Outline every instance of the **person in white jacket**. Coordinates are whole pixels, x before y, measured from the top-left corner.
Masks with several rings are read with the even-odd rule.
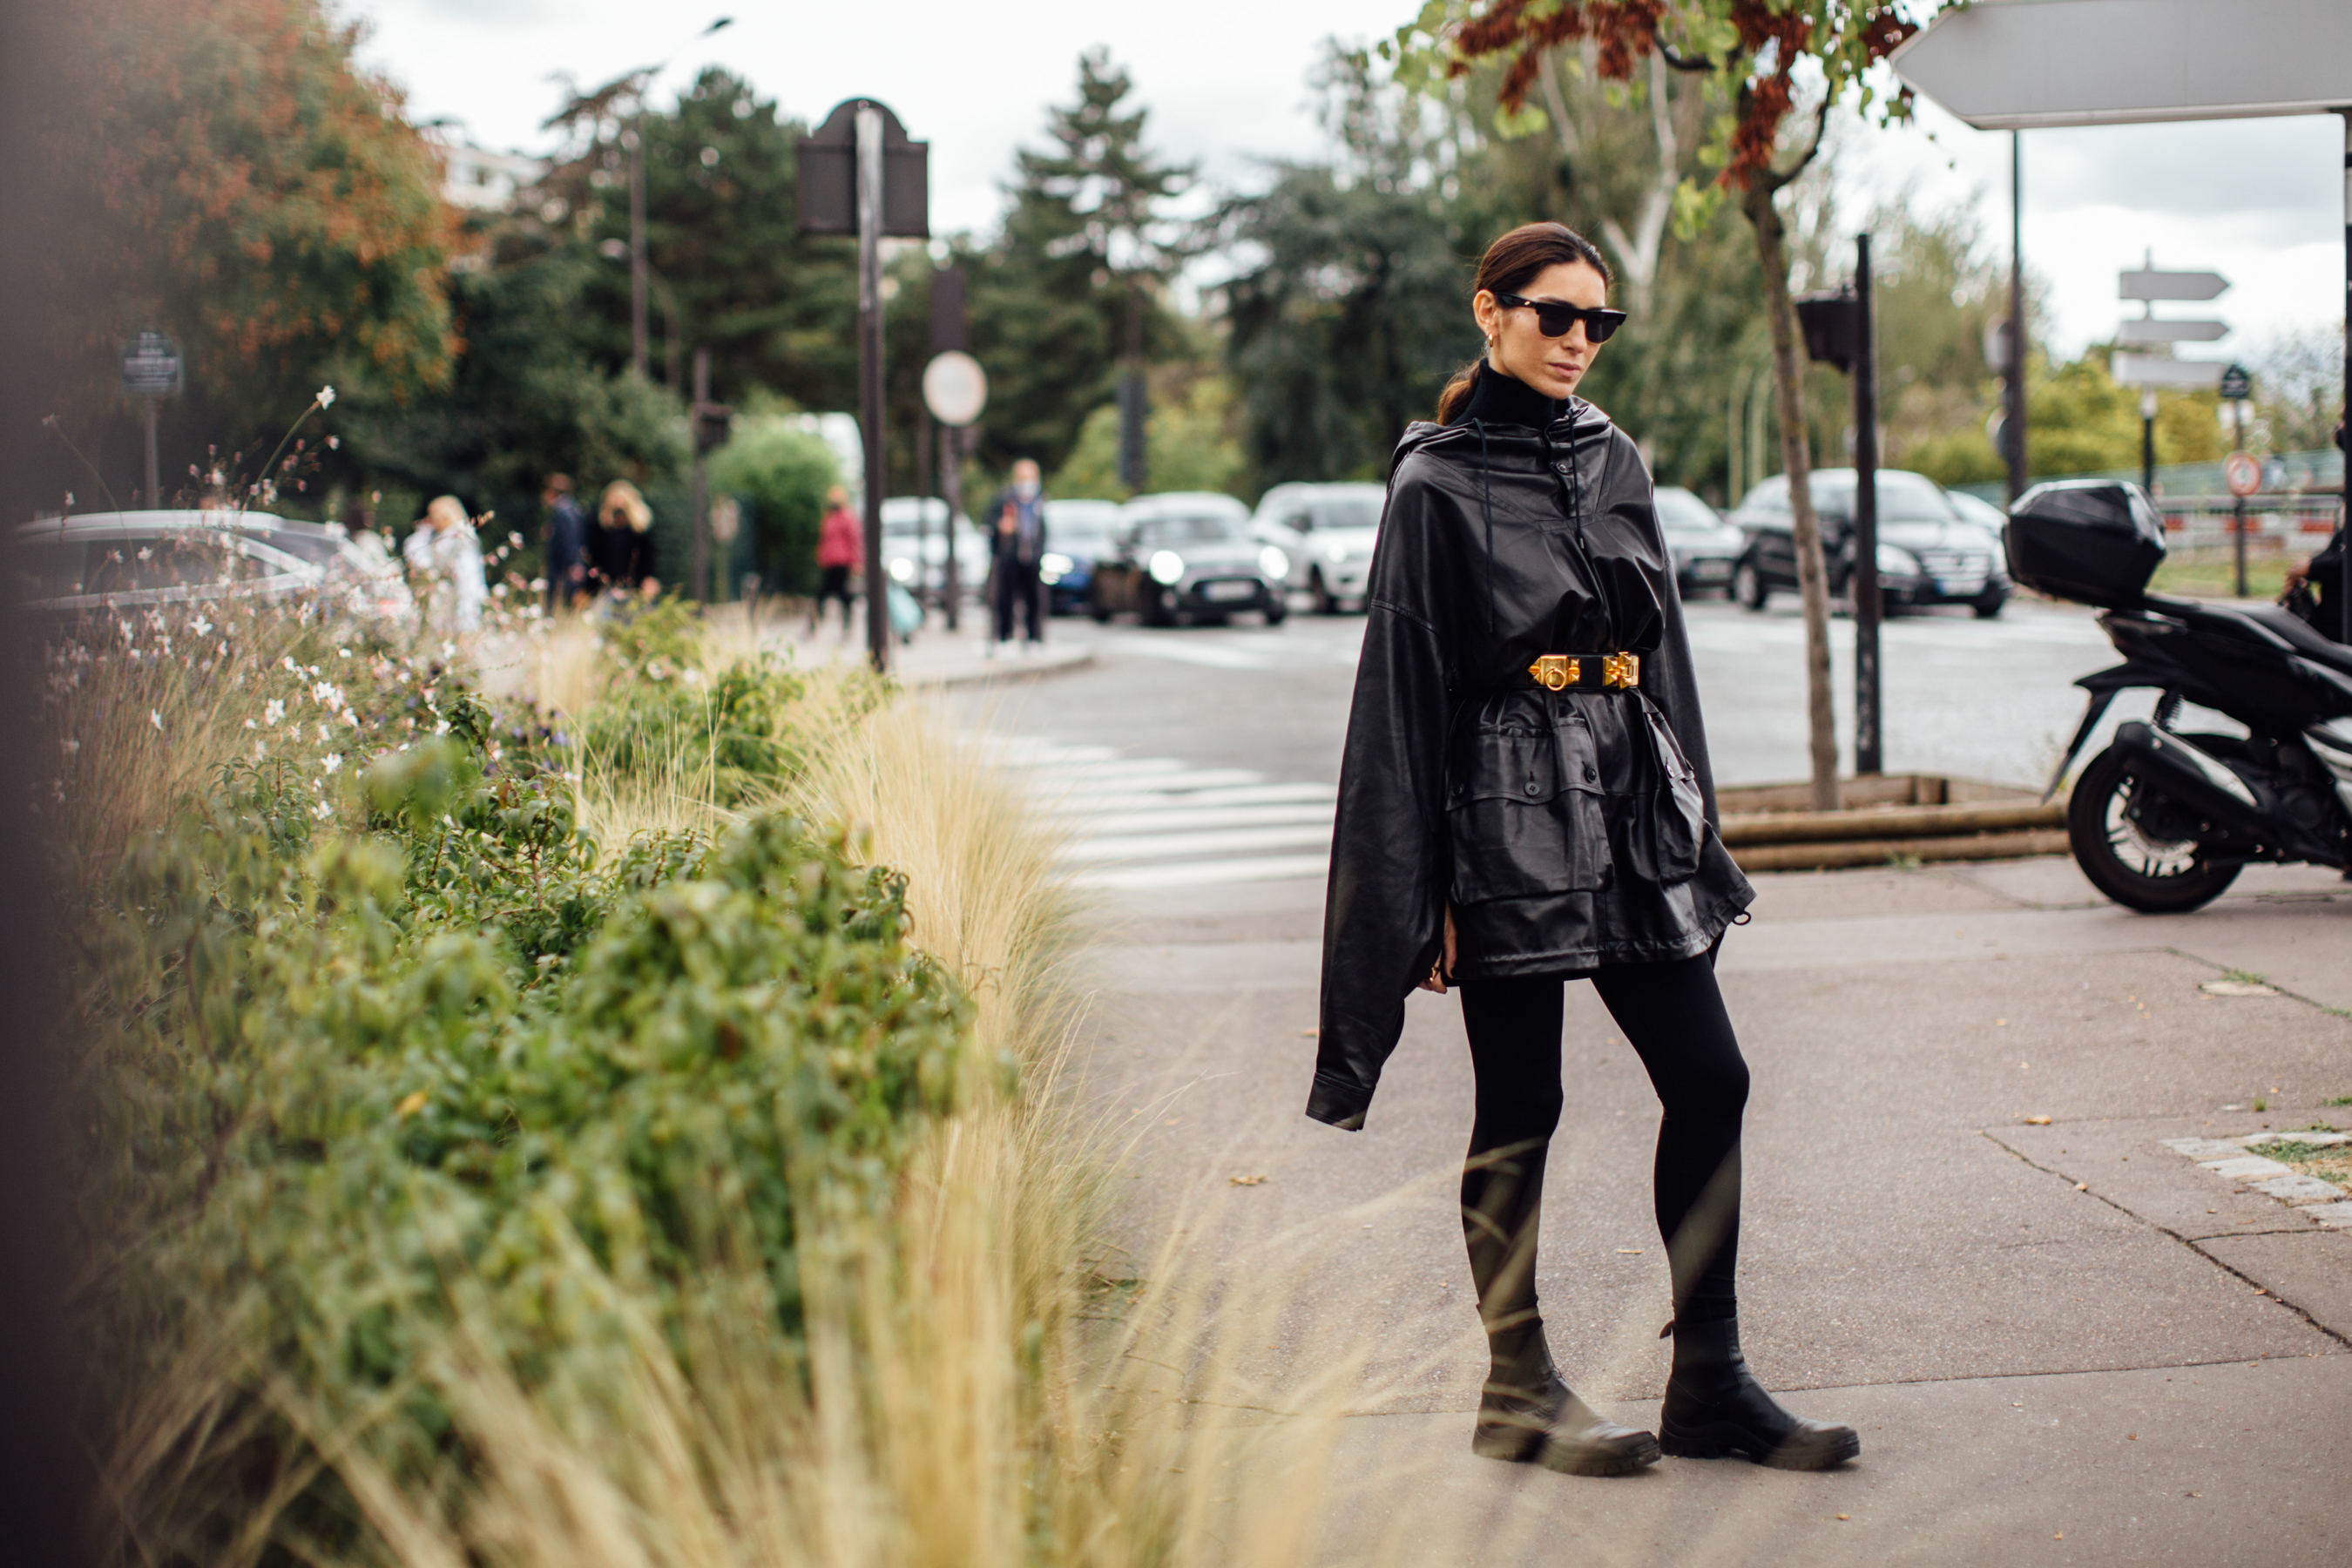
[[[470,634],[479,629],[487,592],[482,554],[472,521],[462,500],[446,494],[429,502],[425,518],[403,543],[403,555],[410,570],[420,579],[428,605],[428,626],[443,633]]]

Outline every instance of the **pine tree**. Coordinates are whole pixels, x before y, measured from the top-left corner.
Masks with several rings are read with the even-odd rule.
[[[1192,168],[1160,162],[1144,147],[1145,109],[1121,110],[1132,89],[1131,78],[1098,48],[1080,57],[1077,101],[1051,111],[1046,151],[1022,150],[1003,232],[971,274],[974,350],[990,374],[992,392],[982,458],[994,468],[1026,455],[1052,472],[1066,458],[1087,414],[1114,396],[1123,361],[1132,352],[1148,363],[1189,348],[1187,326],[1164,303],[1163,286],[1188,257],[1187,226],[1167,216],[1166,206],[1191,185]]]

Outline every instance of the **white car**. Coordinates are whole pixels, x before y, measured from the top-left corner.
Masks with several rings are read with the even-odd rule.
[[[89,513],[37,521],[18,527],[18,602],[34,610],[69,613],[248,599],[284,600],[312,597],[331,616],[391,627],[404,626],[415,617],[415,605],[401,566],[373,531],[352,535],[339,524],[296,521],[254,512],[160,510]]]
[[[1367,593],[1369,571],[1385,500],[1382,485],[1356,482],[1314,483],[1296,482],[1276,485],[1263,495],[1253,519],[1253,533],[1282,549],[1291,559],[1287,587],[1311,595],[1318,613],[1337,613],[1348,600],[1361,607]]]
[[[961,594],[969,600],[983,590],[990,565],[987,544],[963,514],[957,514],[950,528],[947,505],[941,498],[886,497],[880,508],[884,567],[893,582],[912,592],[919,588],[934,594],[944,592],[951,536]],[[918,546],[923,566],[919,574],[917,564]]]

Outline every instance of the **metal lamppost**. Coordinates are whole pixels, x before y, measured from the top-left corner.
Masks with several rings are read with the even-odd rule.
[[[124,350],[121,366],[121,384],[125,392],[142,400],[144,418],[145,506],[151,510],[161,508],[158,429],[160,403],[164,397],[176,395],[183,389],[182,363],[176,346],[165,333],[151,330],[142,331]]]
[[[928,143],[910,142],[894,112],[877,100],[851,99],[837,105],[815,132],[797,142],[799,231],[803,234],[854,234],[857,237],[860,364],[860,421],[865,459],[864,510],[866,587],[869,655],[877,672],[888,668],[890,632],[879,513],[887,475],[884,435],[884,352],[880,243],[885,237],[928,238]]]

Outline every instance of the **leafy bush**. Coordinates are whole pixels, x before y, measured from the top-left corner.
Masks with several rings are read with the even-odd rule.
[[[493,1326],[533,1391],[562,1407],[593,1382],[581,1361],[644,1329],[597,1282],[621,1279],[659,1304],[658,1329],[688,1363],[695,1294],[706,1278],[761,1280],[770,1325],[790,1339],[802,1319],[798,1251],[810,1214],[880,1210],[913,1130],[950,1103],[971,1010],[960,986],[908,945],[904,880],[783,815],[755,817],[725,835],[646,836],[604,862],[576,829],[555,735],[446,690],[428,700],[431,725],[328,796],[313,770],[274,758],[235,761],[171,828],[139,837],[88,938],[83,992],[101,1092],[97,1226],[118,1258],[98,1321],[121,1436],[117,1484],[152,1557],[222,1560],[255,1519],[292,1500],[298,1528],[322,1542],[351,1528],[349,1500],[305,1467],[320,1434],[286,1424],[291,1406],[361,1445],[395,1482],[429,1489],[464,1460],[425,1367],[447,1349],[465,1309]],[[766,667],[672,695],[747,716],[786,679]],[[789,739],[764,709],[759,740],[783,758]]]
[[[791,423],[787,416],[754,416],[742,423],[732,438],[710,461],[710,480],[714,492],[733,494],[750,500],[760,532],[766,579],[772,590],[807,594],[815,584],[814,552],[827,489],[841,481],[837,462],[821,437]]]

